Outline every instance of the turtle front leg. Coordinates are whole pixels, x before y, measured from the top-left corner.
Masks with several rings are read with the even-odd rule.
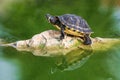
[[[85,34],[84,37],[84,42],[82,42],[86,45],[91,45],[92,43],[91,39],[90,38],[89,34]]]
[[[65,32],[64,31],[65,29],[63,25],[61,25],[61,33],[60,40],[63,40],[65,36]]]

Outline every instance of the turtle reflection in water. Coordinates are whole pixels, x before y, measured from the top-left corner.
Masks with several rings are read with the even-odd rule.
[[[82,42],[86,45],[90,45],[92,42],[90,36],[90,35],[92,32],[92,31],[89,26],[87,22],[82,18],[79,16],[77,16],[73,14],[65,14],[61,16],[53,16],[49,14],[47,14],[46,17],[49,22],[55,26],[61,31],[61,35],[60,38],[61,40],[64,39],[65,35],[65,33],[70,35],[79,37],[84,41]]]
[[[61,60],[59,59],[56,65],[58,69],[60,69],[62,71],[67,71],[74,70],[81,67],[90,57],[92,55],[93,51],[92,49],[76,49],[70,52],[66,55],[61,58]]]

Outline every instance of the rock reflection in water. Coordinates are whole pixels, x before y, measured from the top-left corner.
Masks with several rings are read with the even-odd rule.
[[[75,69],[79,68],[89,59],[93,52],[92,48],[88,49],[84,50],[86,49],[79,49],[81,48],[74,50],[70,52],[66,55],[62,57],[62,59],[58,62],[57,63],[57,68],[63,71],[75,70]]]

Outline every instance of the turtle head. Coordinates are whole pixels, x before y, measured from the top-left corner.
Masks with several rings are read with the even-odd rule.
[[[57,18],[56,17],[49,14],[46,14],[46,17],[48,21],[52,24],[56,24],[57,20]]]

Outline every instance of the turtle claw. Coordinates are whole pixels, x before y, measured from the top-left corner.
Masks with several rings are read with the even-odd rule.
[[[92,43],[90,39],[89,41],[85,41],[83,44],[87,45],[91,45]]]
[[[92,43],[91,39],[90,39],[89,35],[85,35],[84,37],[84,41],[83,44],[86,45],[91,45]]]
[[[64,38],[64,36],[60,36],[60,40],[63,40]]]

